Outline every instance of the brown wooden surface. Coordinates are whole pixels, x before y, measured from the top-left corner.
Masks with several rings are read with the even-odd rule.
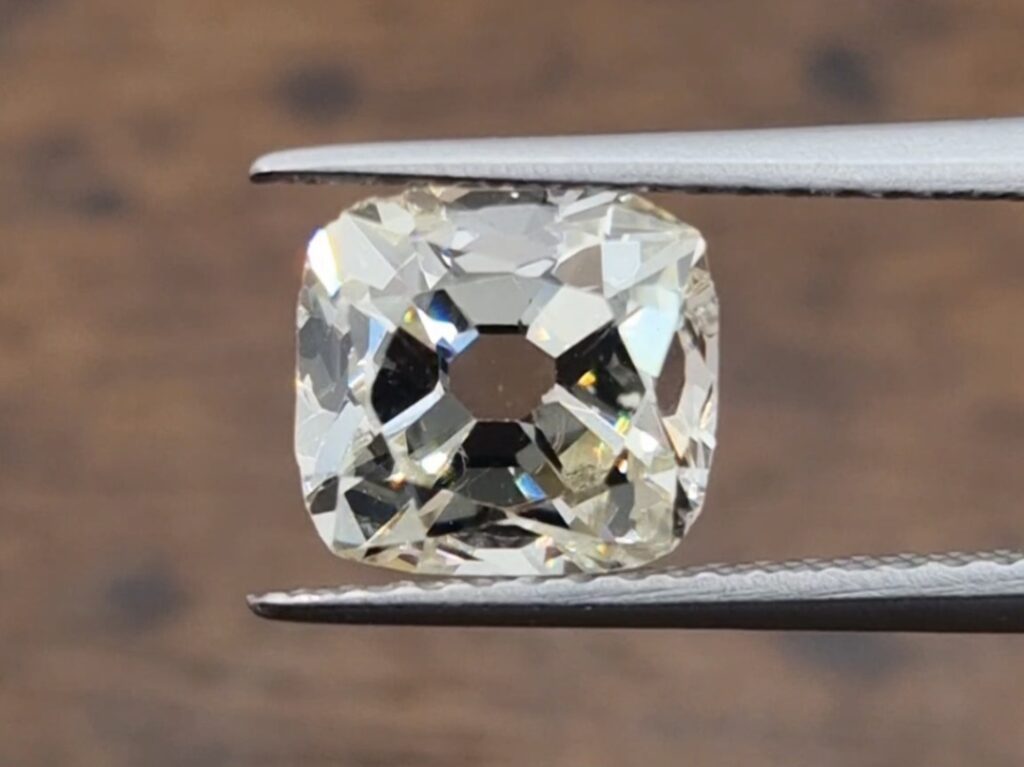
[[[581,765],[1020,765],[1024,759],[1024,641],[1008,637],[808,636],[549,631],[333,629],[262,624],[243,605],[247,590],[387,577],[333,560],[304,518],[291,451],[293,320],[301,244],[311,228],[365,192],[355,188],[249,188],[244,173],[254,155],[278,146],[339,140],[524,133],[696,128],[1012,114],[1024,108],[1024,4],[1017,2],[738,2],[296,2],[0,0],[0,765]],[[706,512],[678,559],[689,561],[1024,545],[1024,350],[1024,205],[665,197],[661,201],[707,232],[724,311],[721,447]]]

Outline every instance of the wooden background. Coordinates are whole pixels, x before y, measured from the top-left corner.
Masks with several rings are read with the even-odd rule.
[[[459,765],[891,765],[1018,767],[1024,760],[1024,641],[1015,638],[316,628],[262,623],[246,612],[243,595],[252,589],[382,578],[328,556],[305,519],[291,454],[293,318],[301,245],[312,228],[366,192],[357,188],[252,188],[244,174],[255,154],[287,144],[408,137],[726,127],[1013,114],[1024,108],[1024,3],[980,1],[459,2],[0,0],[0,765],[349,765],[356,767]],[[725,313],[721,447],[705,516],[681,553],[682,562],[1023,545],[1024,441],[1024,206],[1009,204],[668,197],[661,201],[706,231]]]

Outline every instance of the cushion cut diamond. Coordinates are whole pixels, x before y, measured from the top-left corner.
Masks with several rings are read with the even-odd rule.
[[[323,540],[340,556],[410,571],[470,575],[538,575],[607,570],[643,565],[671,551],[701,509],[714,445],[718,351],[717,304],[699,232],[638,196],[615,191],[512,188],[413,187],[397,196],[363,201],[317,232],[309,243],[299,304],[296,450],[308,509]]]

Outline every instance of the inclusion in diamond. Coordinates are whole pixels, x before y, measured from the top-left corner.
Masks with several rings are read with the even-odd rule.
[[[413,187],[396,196],[364,200],[315,233],[309,244],[299,301],[296,451],[307,507],[323,540],[341,557],[414,572],[467,575],[541,575],[604,571],[643,565],[671,551],[701,510],[714,447],[717,403],[718,311],[701,234],[634,193],[581,189]]]

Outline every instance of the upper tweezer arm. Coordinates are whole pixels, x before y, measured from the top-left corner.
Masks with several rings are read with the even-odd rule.
[[[983,120],[734,131],[388,142],[314,147],[279,151],[260,157],[253,165],[249,174],[254,181],[436,180],[620,186],[693,192],[897,197],[1024,198],[1024,117]]]
[[[746,629],[971,632],[1024,632],[1024,555],[1016,552],[995,552],[987,554],[948,554],[925,556],[856,557],[843,560],[733,565],[586,577],[476,581],[450,580],[403,582],[381,587],[347,587],[251,595],[249,605],[261,617],[293,621],[346,624],[455,625],[662,628],[741,628]]]

